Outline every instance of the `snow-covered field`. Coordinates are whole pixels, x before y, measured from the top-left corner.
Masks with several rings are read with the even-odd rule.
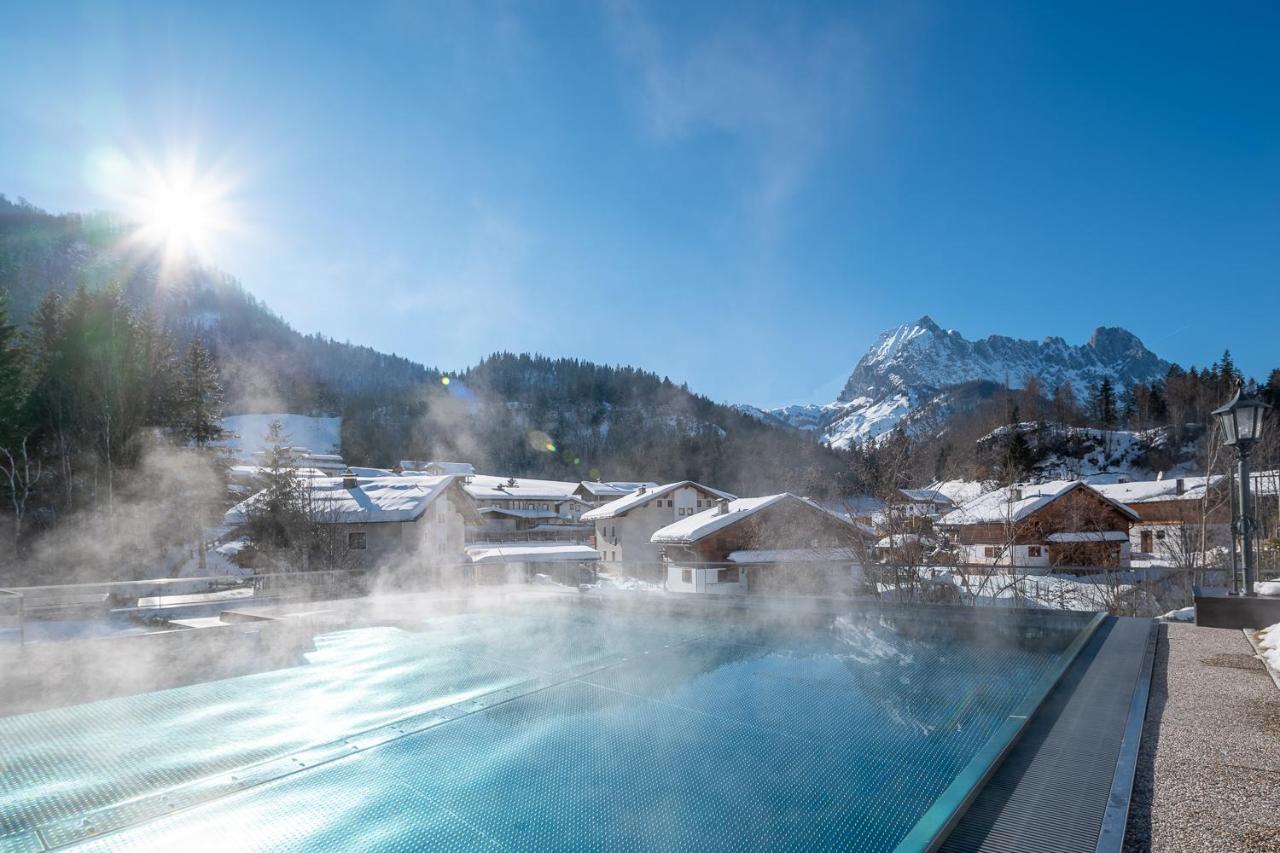
[[[232,449],[241,459],[248,459],[254,453],[265,449],[267,436],[271,422],[276,419],[281,422],[288,444],[297,447],[305,447],[314,453],[335,454],[340,452],[342,417],[322,417],[285,413],[270,414],[251,414],[226,416],[222,421],[223,427],[233,435],[219,444]]]

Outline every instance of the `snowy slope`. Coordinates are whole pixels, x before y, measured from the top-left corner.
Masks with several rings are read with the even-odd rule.
[[[911,413],[932,406],[942,415],[955,403],[953,390],[968,383],[975,387],[999,385],[1022,387],[1031,376],[1037,376],[1045,393],[1062,383],[1070,383],[1078,399],[1086,399],[1092,386],[1106,376],[1119,388],[1164,377],[1170,365],[1146,348],[1138,338],[1122,328],[1099,327],[1084,345],[1072,345],[1057,336],[1034,341],[995,336],[971,342],[954,330],[944,330],[927,316],[882,333],[856,366],[838,399],[831,404],[796,406],[764,411],[743,407],[743,411],[767,421],[817,433],[823,442],[840,448],[878,438],[893,429]]]
[[[222,421],[223,428],[233,434],[221,444],[230,448],[242,459],[248,459],[253,453],[265,449],[268,430],[272,420],[280,420],[289,446],[304,447],[315,453],[334,454],[340,453],[342,417],[320,417],[286,413],[270,414],[251,414],[226,416]]]

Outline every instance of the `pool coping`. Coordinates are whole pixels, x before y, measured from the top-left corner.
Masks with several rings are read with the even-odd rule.
[[[895,853],[913,853],[920,850],[933,851],[937,849],[960,820],[1017,741],[1038,709],[1107,617],[1106,613],[1095,613],[1064,651],[1055,665],[1038,679],[1022,700],[1005,719],[984,745],[955,777],[895,848]]]

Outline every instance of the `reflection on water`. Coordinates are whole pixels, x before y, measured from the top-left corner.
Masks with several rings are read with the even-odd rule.
[[[381,746],[99,841],[103,844],[181,846],[181,836],[235,812],[235,848],[315,847],[342,839],[350,846],[403,846],[431,831],[458,838],[463,847],[758,846],[768,843],[892,847],[987,739],[1071,637],[1072,626],[1049,632],[1014,627],[976,628],[970,615],[915,620],[898,612],[748,618],[743,612],[698,618],[539,603],[539,608],[435,616],[410,630],[368,626],[319,636],[305,666],[0,719],[0,837],[277,758],[494,691],[513,689],[512,699]],[[414,804],[409,814],[388,804]]]

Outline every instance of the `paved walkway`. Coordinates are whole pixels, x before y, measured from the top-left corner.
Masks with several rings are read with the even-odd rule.
[[[1126,850],[1272,853],[1280,849],[1280,694],[1242,632],[1174,623],[1163,627],[1155,662],[1152,689],[1130,811]]]

